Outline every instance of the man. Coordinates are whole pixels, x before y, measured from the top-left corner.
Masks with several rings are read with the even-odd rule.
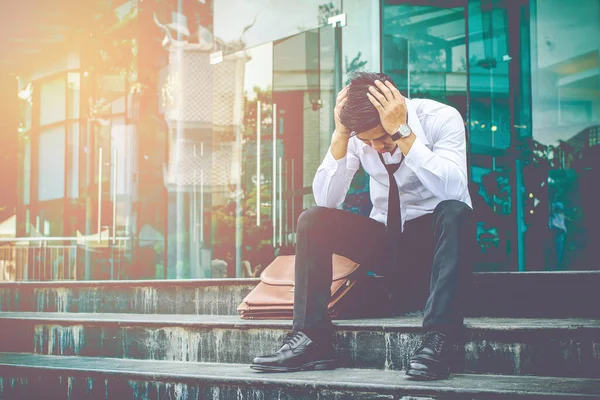
[[[443,379],[449,376],[448,350],[456,339],[463,322],[461,299],[465,290],[464,283],[471,270],[466,258],[465,244],[473,237],[470,233],[471,201],[469,194],[466,161],[465,127],[459,112],[449,106],[430,100],[409,100],[404,98],[386,75],[362,72],[355,75],[348,86],[338,94],[335,110],[335,130],[330,148],[314,179],[313,188],[317,206],[303,212],[299,218],[296,249],[294,313],[293,331],[287,335],[281,348],[274,354],[255,358],[252,368],[263,371],[294,371],[312,369],[331,369],[336,366],[332,342],[332,325],[327,313],[332,277],[332,254],[339,254],[384,275],[398,287],[401,298],[397,311],[404,311],[415,305],[424,309],[423,329],[428,332],[410,360],[406,375],[418,379]],[[370,176],[370,194],[373,206],[370,218],[338,210],[345,197],[352,179],[360,164]]]

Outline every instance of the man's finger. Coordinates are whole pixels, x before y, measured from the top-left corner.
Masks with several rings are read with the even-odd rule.
[[[395,99],[402,99],[403,97],[399,91],[390,81],[386,81],[385,84],[387,86],[394,96]]]
[[[369,86],[369,90],[370,94],[376,98],[382,106],[385,106],[387,104],[387,100],[385,96],[374,87],[373,86]]]
[[[339,102],[335,108],[336,114],[339,116],[340,113],[347,101],[347,97],[345,98]]]
[[[336,98],[336,102],[338,102],[342,100],[346,95],[344,92],[340,92],[340,94],[339,92]]]
[[[349,85],[346,86],[341,90],[340,91],[338,94],[338,96],[342,94],[344,94],[348,91],[349,87]]]
[[[380,114],[383,113],[384,109],[384,108],[381,104],[374,96],[369,93],[367,93],[367,96],[371,102],[379,112]]]
[[[377,87],[385,97],[387,101],[392,101],[394,98],[394,96],[390,90],[385,84],[378,80],[375,80],[375,85],[376,83]]]

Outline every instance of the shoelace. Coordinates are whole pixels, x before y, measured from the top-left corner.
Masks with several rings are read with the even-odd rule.
[[[441,354],[443,349],[444,343],[444,335],[440,333],[436,332],[428,332],[425,336],[422,342],[421,347],[429,347],[435,351],[439,354]]]
[[[303,338],[303,336],[301,332],[296,330],[292,330],[294,331],[289,332],[283,340],[283,345],[287,344],[293,347]]]

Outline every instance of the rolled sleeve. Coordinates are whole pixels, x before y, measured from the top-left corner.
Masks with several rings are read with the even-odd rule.
[[[323,207],[334,208],[339,207],[344,200],[354,175],[358,167],[358,158],[349,149],[346,156],[336,161],[329,149],[327,153],[316,173],[313,182],[313,192],[316,204]]]
[[[423,185],[436,196],[443,200],[451,199],[462,200],[468,197],[467,190],[466,142],[464,125],[459,113],[455,110],[451,116],[441,127],[433,142],[431,150],[417,137],[405,159],[407,166],[413,170]]]
[[[417,137],[414,142],[409,152],[406,156],[405,161],[407,165],[416,173],[425,165],[435,157],[435,154]]]
[[[346,155],[342,158],[338,160],[335,159],[332,154],[330,149],[329,149],[318,170],[324,169],[334,174],[338,169],[342,168],[346,168],[348,155]]]

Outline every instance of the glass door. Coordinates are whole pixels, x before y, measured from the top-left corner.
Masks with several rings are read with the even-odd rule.
[[[386,0],[383,5],[382,16],[382,70],[393,78],[400,91],[408,98],[427,98],[446,103],[456,108],[465,116],[467,109],[467,69],[468,65],[466,31],[466,10],[464,1],[446,1],[434,6],[431,2]]]
[[[134,266],[131,255],[132,237],[136,231],[133,205],[136,187],[133,177],[137,170],[137,138],[134,125],[129,121],[131,104],[131,98],[128,94],[126,79],[122,75],[114,74],[98,74],[90,76],[95,90],[89,91],[89,117],[85,121],[84,137],[82,138],[84,150],[82,164],[84,168],[80,181],[83,187],[82,196],[85,202],[85,222],[79,226],[76,233],[77,241],[78,264],[85,266],[80,270],[86,279],[124,279],[154,278],[154,271],[145,273],[139,269],[146,265],[153,268],[153,264],[141,264]]]
[[[509,72],[511,57],[509,53],[508,14],[506,7],[499,7],[497,2],[470,1],[468,7],[469,98],[469,116],[468,123],[471,153],[470,161],[471,183],[471,194],[474,206],[477,240],[480,250],[476,256],[476,270],[501,271],[515,269],[518,239],[515,215],[515,153],[511,151],[515,144],[512,140],[510,83]]]
[[[513,271],[526,269],[524,234],[526,230],[524,175],[530,164],[531,113],[530,108],[529,47],[527,1],[494,1],[469,1],[468,10],[469,92],[469,113],[468,126],[470,133],[471,159],[471,195],[473,199],[479,249],[476,261],[476,269],[483,271]]]
[[[527,101],[522,101],[525,75],[519,73],[521,45],[521,2],[466,0],[448,1],[434,5],[429,1],[403,1],[389,0],[384,2],[382,28],[383,71],[391,75],[403,93],[410,98],[428,98],[453,106],[462,114],[466,124],[470,171],[470,191],[473,202],[477,241],[479,249],[475,256],[475,269],[481,271],[503,271],[523,268],[523,201],[514,188],[522,188],[521,159],[526,132],[527,122]]]
[[[206,277],[256,277],[279,254],[294,254],[296,222],[300,212],[314,204],[311,186],[314,174],[328,148],[333,127],[333,104],[335,84],[334,51],[334,27],[325,27],[307,31],[290,37],[226,55],[212,67],[214,108],[212,137],[204,143],[198,155],[199,159],[208,158],[207,163],[200,162],[205,188],[204,202],[199,217],[204,227],[199,233],[199,247],[210,254],[211,263]]]
[[[296,223],[298,217],[303,210],[315,205],[312,190],[312,182],[314,174],[327,152],[334,128],[333,121],[333,112],[336,86],[336,80],[341,80],[340,70],[335,68],[336,38],[336,28],[326,26],[275,42],[274,48],[274,102],[277,107],[277,124],[284,156],[277,162],[281,163],[282,179],[280,183],[284,193],[282,199],[285,218],[279,222],[280,234],[278,244],[284,254],[294,254]]]

